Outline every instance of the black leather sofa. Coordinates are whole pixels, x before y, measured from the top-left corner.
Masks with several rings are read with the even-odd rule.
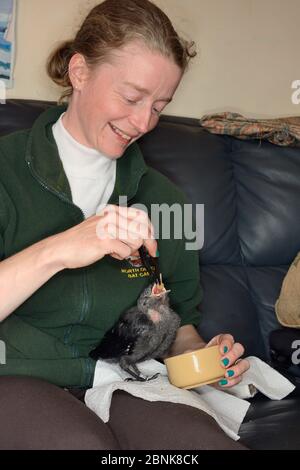
[[[278,296],[283,278],[289,265],[300,248],[300,225],[297,221],[300,213],[300,149],[279,147],[267,142],[238,140],[232,137],[212,135],[201,128],[196,119],[163,116],[156,129],[142,138],[140,143],[146,162],[166,175],[184,191],[192,203],[205,204],[205,239],[203,248],[200,252],[201,280],[204,293],[199,330],[206,340],[221,332],[231,332],[236,340],[245,345],[247,355],[253,355],[270,362],[269,334],[280,327],[274,312],[274,304]],[[251,401],[251,406],[240,431],[242,440],[252,449],[300,449],[300,398],[296,392],[281,401],[272,401],[258,394]],[[48,106],[54,103],[24,100],[8,100],[6,104],[0,105],[0,135],[30,127],[37,116]]]

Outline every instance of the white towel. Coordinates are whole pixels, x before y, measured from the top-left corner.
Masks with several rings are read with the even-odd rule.
[[[271,399],[280,400],[292,392],[295,386],[283,376],[258,358],[252,356],[247,358],[250,363],[250,369],[244,374],[241,383],[223,391],[207,385],[190,390],[180,389],[169,383],[165,366],[159,362],[154,360],[145,361],[138,364],[139,369],[144,375],[151,376],[158,372],[160,375],[155,379],[146,382],[130,381],[124,381],[129,375],[116,364],[112,364],[101,360],[97,361],[94,378],[93,387],[86,392],[85,403],[91,409],[105,422],[109,422],[109,413],[112,395],[115,390],[123,390],[137,397],[150,401],[164,401],[189,405],[202,410],[214,418],[227,435],[235,440],[239,439],[238,431],[251,403],[244,399],[253,396],[258,390]]]

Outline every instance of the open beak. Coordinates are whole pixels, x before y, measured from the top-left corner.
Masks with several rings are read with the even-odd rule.
[[[152,296],[156,298],[160,298],[163,297],[170,292],[172,291],[170,290],[165,290],[164,288],[164,290],[160,292],[155,294],[156,293],[152,293],[151,297]]]

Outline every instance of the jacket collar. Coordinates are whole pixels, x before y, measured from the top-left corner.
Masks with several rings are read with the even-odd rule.
[[[66,111],[67,105],[62,105],[49,108],[38,117],[33,126],[30,133],[25,156],[27,162],[31,167],[34,173],[43,184],[55,191],[60,193],[64,193],[67,198],[72,200],[70,187],[59,156],[57,146],[52,131],[52,127],[59,118],[62,113]],[[109,202],[114,203],[118,203],[118,197],[125,194],[129,200],[133,198],[137,192],[141,178],[147,171],[147,167],[145,163],[139,147],[137,143],[133,143],[126,150],[122,157],[117,160],[116,179],[114,190]]]

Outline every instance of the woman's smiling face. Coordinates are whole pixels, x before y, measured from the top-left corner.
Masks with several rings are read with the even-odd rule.
[[[70,76],[74,90],[68,109],[63,119],[65,127],[78,142],[88,147],[96,149],[111,159],[116,159],[122,156],[128,146],[157,125],[160,113],[171,100],[182,78],[182,72],[172,59],[166,57],[157,52],[153,52],[137,42],[131,42],[121,49],[115,50],[108,61],[89,71],[82,56],[77,54],[72,57],[69,68]]]

